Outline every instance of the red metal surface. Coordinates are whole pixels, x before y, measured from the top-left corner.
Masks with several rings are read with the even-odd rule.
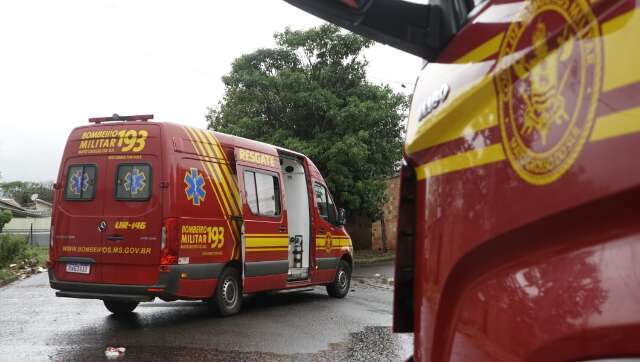
[[[576,360],[640,355],[640,303],[639,229],[637,221],[640,197],[640,170],[634,157],[640,135],[632,125],[612,136],[601,136],[609,128],[619,127],[627,112],[640,108],[640,84],[636,69],[628,69],[629,81],[621,86],[605,87],[612,62],[625,53],[612,44],[614,32],[638,22],[620,21],[620,16],[637,10],[638,1],[567,2],[590,7],[596,23],[588,21],[589,11],[563,18],[562,11],[535,11],[520,34],[491,45],[485,44],[499,33],[513,31],[515,20],[527,13],[522,6],[542,1],[492,1],[454,38],[437,63],[427,64],[415,88],[408,130],[406,161],[420,174],[414,190],[403,190],[404,197],[415,191],[415,269],[413,275],[413,327],[416,361]],[[547,118],[553,123],[547,128],[538,123],[528,132],[527,114],[536,89],[545,85],[541,75],[558,82],[541,102],[545,112],[555,107],[551,102],[562,99],[566,117],[557,112]],[[539,174],[523,169],[531,159],[511,153],[515,138],[534,154],[550,155]],[[422,104],[445,82],[451,89],[445,102],[427,118],[420,120]],[[396,299],[396,322],[406,331],[406,311]],[[489,148],[499,156],[484,163],[473,163]],[[401,206],[400,233],[404,217],[412,217],[410,208]],[[542,33],[549,51],[545,53],[535,38]],[[459,124],[460,131],[456,138],[444,136]],[[528,64],[525,73],[518,73],[516,62]],[[574,43],[560,38],[568,28]],[[577,141],[573,143],[567,135],[573,126]],[[528,120],[543,121],[545,117],[537,113]],[[556,145],[567,148],[565,153],[554,153]],[[442,140],[425,141],[434,135],[442,135]],[[602,25],[617,20],[617,27]],[[430,133],[420,133],[427,123]],[[473,126],[480,119],[486,126]]]

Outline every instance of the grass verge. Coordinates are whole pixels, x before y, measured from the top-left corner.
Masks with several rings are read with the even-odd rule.
[[[365,265],[378,263],[390,261],[395,259],[395,250],[390,250],[385,252],[376,250],[355,250],[354,253],[354,265]]]
[[[45,267],[48,256],[48,247],[35,247],[29,246],[24,237],[17,235],[0,235],[0,286],[4,285],[18,278],[23,278],[38,271],[41,267]]]

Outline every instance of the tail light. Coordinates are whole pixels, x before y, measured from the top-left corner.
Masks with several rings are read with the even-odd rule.
[[[161,255],[160,264],[176,264],[178,259],[178,254],[179,244],[178,235],[177,218],[165,218],[162,228],[161,239]]]
[[[50,244],[49,242],[50,249],[53,249],[54,245],[54,226],[53,221],[50,227]]]
[[[47,264],[46,263],[48,269],[53,269],[54,267],[55,253],[54,245],[55,237],[55,229],[53,219],[50,227],[49,248],[49,255],[48,259]]]

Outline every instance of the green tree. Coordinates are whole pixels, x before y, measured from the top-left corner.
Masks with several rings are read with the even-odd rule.
[[[13,215],[12,214],[9,210],[0,210],[0,231],[1,233],[4,227],[4,225],[5,225],[11,221]]]
[[[353,213],[367,216],[374,220],[381,217],[381,204],[384,200],[385,180],[395,173],[397,164],[401,158],[403,127],[402,121],[408,104],[405,96],[393,92],[389,86],[371,84],[366,79],[367,62],[362,55],[363,50],[371,46],[372,42],[355,34],[343,32],[332,24],[301,31],[286,30],[275,34],[276,47],[258,50],[241,56],[234,61],[230,73],[223,77],[225,95],[215,108],[210,108],[207,118],[210,129],[266,142],[298,151],[309,156],[324,175],[337,204]]]
[[[0,189],[5,197],[13,198],[14,200],[23,205],[31,202],[31,196],[34,194],[38,194],[38,198],[45,201],[52,202],[53,198],[53,187],[51,183],[29,182],[17,181],[0,183]]]

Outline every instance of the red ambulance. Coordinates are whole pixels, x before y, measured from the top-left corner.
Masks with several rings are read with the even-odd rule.
[[[309,158],[297,152],[234,136],[167,123],[150,122],[153,116],[90,118],[90,125],[73,129],[67,142],[56,183],[50,245],[49,280],[58,297],[101,299],[109,311],[116,314],[131,313],[139,303],[157,298],[164,300],[206,300],[213,311],[223,316],[239,312],[244,293],[325,285],[330,296],[342,298],[348,294],[353,266],[351,241],[343,226],[345,222],[344,210],[337,209],[321,174]]]

